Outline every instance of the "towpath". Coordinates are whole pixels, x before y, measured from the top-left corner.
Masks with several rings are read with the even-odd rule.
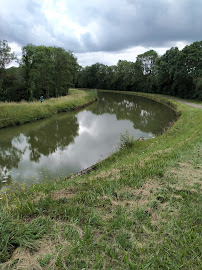
[[[197,104],[185,101],[177,98],[169,97],[169,98],[180,102],[193,107],[202,109],[202,105]]]

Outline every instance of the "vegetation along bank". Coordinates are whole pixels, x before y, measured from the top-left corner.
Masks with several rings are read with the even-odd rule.
[[[73,89],[75,90],[69,90],[69,94],[66,96],[55,98],[48,99],[48,100],[44,99],[42,103],[39,100],[31,102],[22,101],[18,103],[16,102],[0,102],[0,128],[15,125],[20,125],[29,122],[31,122],[48,117],[59,112],[64,112],[76,109],[88,104],[96,100],[97,96],[95,91],[81,91]]]
[[[201,201],[202,159],[202,109],[194,108],[163,96],[147,95],[149,97],[174,106],[177,113],[181,114],[177,122],[161,136],[152,139],[140,141],[134,141],[127,137],[123,140],[119,151],[97,165],[97,170],[82,176],[74,175],[70,179],[56,180],[41,184],[34,184],[30,187],[13,183],[10,190],[1,195],[0,206],[0,260],[2,269],[26,269],[30,268],[39,269],[200,269],[201,263],[201,248],[202,240],[201,221],[202,205]]]

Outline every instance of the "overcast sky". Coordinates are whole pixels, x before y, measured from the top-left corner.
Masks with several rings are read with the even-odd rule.
[[[131,61],[135,61],[137,55],[151,49],[156,50],[159,54],[163,54],[169,48],[176,45],[180,50],[186,45],[196,41],[202,40],[202,0],[0,0],[0,40],[7,40],[17,55],[21,55],[21,47],[30,43],[37,45],[56,46],[60,46],[67,50],[71,50],[77,56],[79,64],[83,66],[90,65],[97,62],[109,65],[115,65],[119,59]]]

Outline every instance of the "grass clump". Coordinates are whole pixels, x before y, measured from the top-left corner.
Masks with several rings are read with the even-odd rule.
[[[125,132],[125,133],[120,135],[120,140],[119,149],[121,150],[125,148],[129,149],[130,148],[134,145],[134,138],[132,135],[131,138],[127,129]]]
[[[7,261],[10,257],[10,254],[18,247],[22,247],[28,248],[31,250],[36,250],[37,248],[36,240],[41,238],[48,226],[49,223],[50,222],[43,217],[40,217],[31,221],[30,223],[22,222],[22,220],[13,217],[11,213],[7,211],[3,208],[0,213],[0,229],[1,227],[0,234],[0,263]]]

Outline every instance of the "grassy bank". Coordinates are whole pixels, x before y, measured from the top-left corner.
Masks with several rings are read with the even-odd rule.
[[[1,196],[0,223],[0,259],[3,269],[126,269],[200,269],[201,263],[201,214],[202,146],[202,111],[174,101],[170,101],[162,97],[150,96],[176,108],[181,115],[178,121],[162,135],[153,139],[142,141],[135,141],[98,165],[97,170],[88,175],[74,176],[69,179],[57,180],[47,183],[34,185],[28,188],[24,186],[18,187],[14,184],[11,190]]]
[[[75,89],[73,90],[69,90],[69,95],[63,97],[53,98],[46,100],[45,99],[41,105],[41,101],[13,103],[15,102],[7,103],[0,102],[0,128],[15,125],[19,125],[30,122],[49,117],[54,114],[61,112],[69,111],[87,104],[95,100],[96,96],[95,92],[91,91],[80,91]]]

